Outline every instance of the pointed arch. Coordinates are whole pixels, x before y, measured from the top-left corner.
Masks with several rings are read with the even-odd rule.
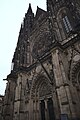
[[[76,85],[74,84],[76,84],[80,85],[80,59],[74,66],[71,71],[71,80],[74,86]]]
[[[52,94],[52,87],[48,79],[48,78],[43,75],[38,75],[33,81],[31,92],[31,97],[34,97],[37,93],[38,91],[39,97],[43,95],[44,96],[45,95]],[[42,91],[44,92],[41,92]]]
[[[64,7],[63,7],[60,9],[59,10],[57,14],[57,20],[59,29],[61,36],[62,40],[66,39],[70,33],[73,29],[73,21],[71,17],[72,16],[68,8]]]

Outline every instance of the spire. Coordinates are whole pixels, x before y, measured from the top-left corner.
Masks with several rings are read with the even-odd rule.
[[[31,5],[31,3],[29,3],[29,7],[27,13],[33,13]]]

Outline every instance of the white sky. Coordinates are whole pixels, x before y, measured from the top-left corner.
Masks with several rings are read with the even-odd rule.
[[[29,4],[30,3],[31,3],[34,14],[36,11],[36,6],[40,6],[39,7],[44,9],[45,11],[46,9],[46,0],[0,0],[0,94],[4,95],[4,93],[6,85],[6,81],[3,81],[4,78],[5,80],[7,76],[10,72],[11,68],[11,63],[13,56],[16,46],[18,38],[20,28],[21,24],[22,20],[23,22],[23,16],[24,18],[25,14],[27,11]]]

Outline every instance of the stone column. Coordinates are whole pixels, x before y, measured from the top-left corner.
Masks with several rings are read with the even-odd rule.
[[[17,78],[17,76],[15,75],[10,74],[7,78],[7,82],[8,80],[5,93],[4,97],[3,106],[3,112],[2,110],[3,119],[8,120],[14,119],[13,118],[14,104],[14,100],[15,90],[16,82],[15,82]]]
[[[48,120],[49,120],[49,115],[47,105],[47,99],[44,100],[45,104],[45,119]]]
[[[39,117],[39,102],[37,98],[36,103],[36,120],[40,120]]]
[[[13,120],[15,120],[15,119],[18,120],[20,119],[20,112],[19,114],[20,109],[21,95],[21,90],[22,80],[22,76],[21,78],[20,73],[18,76],[16,90],[15,91],[15,95],[14,108],[14,118]]]
[[[58,98],[57,93],[55,90],[53,93],[53,98],[52,96],[54,110],[56,120],[60,119],[60,109],[59,102]]]
[[[70,102],[70,100],[71,96],[68,82],[68,79],[67,79],[65,71],[64,66],[62,63],[62,59],[61,61],[62,58],[60,58],[60,53],[61,55],[64,53],[61,54],[61,51],[57,49],[55,49],[52,53],[52,60],[54,68],[53,67],[54,71],[53,69],[55,78],[56,89],[58,97],[60,108],[61,114],[67,114],[69,118],[70,118],[74,117],[73,118],[75,117],[71,114],[74,113],[75,113],[74,106],[73,108],[72,102],[72,98]],[[64,55],[63,58],[64,60]],[[66,60],[65,63],[66,65]]]
[[[33,103],[33,99],[30,99],[29,104],[29,120],[34,120],[34,104],[36,103]]]

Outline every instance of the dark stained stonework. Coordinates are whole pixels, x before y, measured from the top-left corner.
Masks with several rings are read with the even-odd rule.
[[[37,6],[36,16],[33,12],[30,4],[21,26],[18,38],[17,46],[16,47],[12,61],[12,67],[11,72],[7,77],[7,84],[3,103],[2,112],[3,119],[1,120],[80,120],[80,4],[79,0],[47,0],[47,11],[45,11]]]
[[[3,97],[5,96],[1,95],[0,96],[0,120],[2,120],[2,114],[3,102]]]

